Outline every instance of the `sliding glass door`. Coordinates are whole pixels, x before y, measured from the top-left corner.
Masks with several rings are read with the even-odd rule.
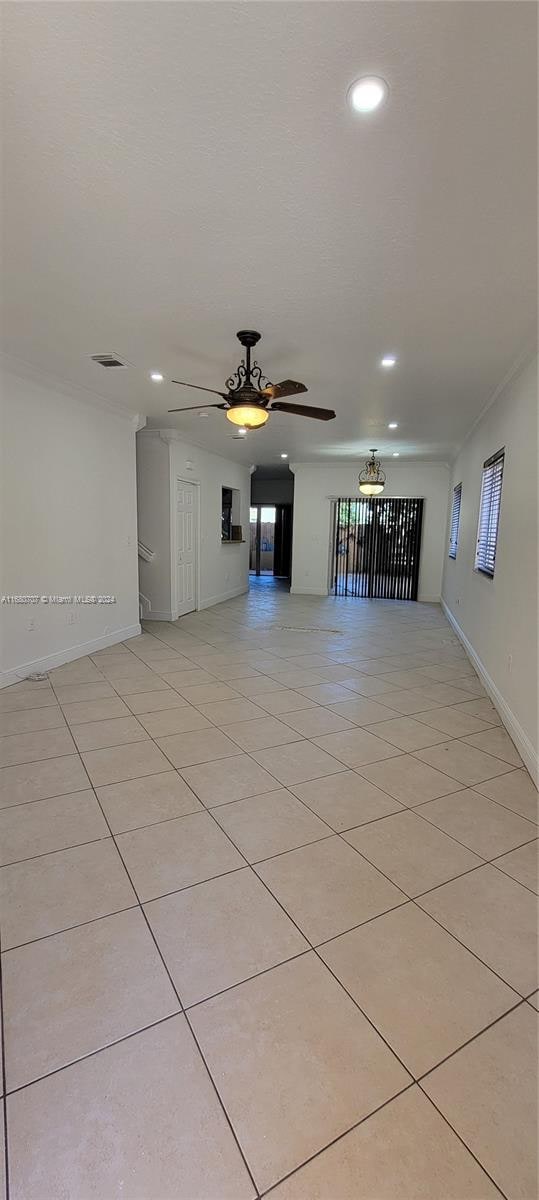
[[[333,546],[332,591],[337,596],[407,600],[417,600],[418,590],[423,503],[421,498],[392,499],[381,497],[358,498],[342,497],[334,502],[333,525]]]

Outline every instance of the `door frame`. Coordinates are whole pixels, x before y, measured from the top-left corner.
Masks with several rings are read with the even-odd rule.
[[[194,542],[195,560],[194,582],[195,586],[194,605],[192,611],[200,611],[200,481],[186,478],[175,472],[171,474],[172,483],[170,501],[170,518],[171,536],[170,540],[171,552],[170,566],[171,580],[171,617],[173,622],[179,618],[177,586],[177,549],[178,545],[176,503],[176,487],[178,483],[191,485],[194,489],[196,522]]]
[[[262,525],[261,514],[263,508],[273,508],[276,513],[277,506],[272,503],[260,502],[250,503],[250,509],[255,507],[257,511],[256,526],[255,549],[255,568],[252,572],[249,564],[249,574],[254,574],[257,578],[261,576],[261,526]],[[275,547],[273,553],[273,567],[275,559]],[[249,520],[249,531],[251,522]],[[274,573],[272,568],[271,574]]]
[[[273,508],[275,512],[274,535],[273,567],[271,574],[276,578],[285,578],[291,581],[292,563],[293,533],[293,519],[294,507],[292,502],[279,502],[257,501],[250,503],[250,509],[255,508],[257,509],[255,548],[255,569],[251,570],[249,553],[249,574],[260,578],[261,572],[260,568],[261,554],[261,513],[263,508]],[[278,522],[278,514],[281,513],[281,522],[287,510],[290,515],[290,567],[288,575],[276,575],[275,571],[276,551],[276,537]],[[249,531],[251,525],[249,520]]]

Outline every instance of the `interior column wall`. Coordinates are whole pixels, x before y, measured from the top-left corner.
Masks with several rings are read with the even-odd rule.
[[[148,619],[175,620],[174,571],[175,525],[174,520],[175,483],[177,478],[199,485],[198,608],[206,608],[248,591],[249,543],[250,470],[245,467],[183,441],[175,431],[144,430],[137,438],[137,469],[139,504],[139,536],[156,555],[152,563],[141,563],[140,579],[141,592],[151,607],[144,606],[144,614]],[[240,521],[243,531],[243,542],[223,544],[221,534],[222,487],[239,490],[240,496]]]

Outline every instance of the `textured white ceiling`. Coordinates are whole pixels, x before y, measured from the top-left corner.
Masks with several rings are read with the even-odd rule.
[[[372,445],[405,458],[448,459],[535,328],[535,5],[530,3],[354,3],[113,3],[4,3],[5,239],[3,341],[8,353],[67,383],[77,384],[148,417],[152,425],[175,425],[192,441],[246,462],[272,464],[285,449],[295,461],[356,456]],[[280,415],[241,443],[221,413],[166,418],[168,407],[197,402],[197,392],[148,382],[149,369],[219,388],[240,359],[234,333],[241,327],[259,328],[264,335],[257,356],[270,379],[297,378],[309,385],[308,403],[333,406],[339,416],[330,426]],[[345,105],[346,87],[361,73],[382,74],[392,89],[387,107],[369,119],[354,118]],[[132,369],[111,375],[89,361],[89,354],[111,350],[126,358]],[[376,364],[384,350],[398,353],[399,368],[384,374]],[[396,435],[385,428],[391,418],[400,422]]]

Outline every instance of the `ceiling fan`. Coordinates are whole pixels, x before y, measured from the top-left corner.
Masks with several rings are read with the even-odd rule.
[[[251,362],[251,349],[260,339],[260,333],[250,330],[241,330],[236,334],[245,351],[245,356],[235,372],[226,381],[226,392],[172,379],[173,383],[218,394],[224,402],[169,410],[169,412],[181,412],[210,407],[224,410],[227,419],[234,424],[251,430],[265,425],[271,412],[287,412],[291,414],[325,421],[334,419],[336,414],[333,410],[291,403],[282,403],[282,398],[306,392],[307,388],[304,384],[291,380],[286,380],[274,385],[263,375],[260,367],[256,361]]]

